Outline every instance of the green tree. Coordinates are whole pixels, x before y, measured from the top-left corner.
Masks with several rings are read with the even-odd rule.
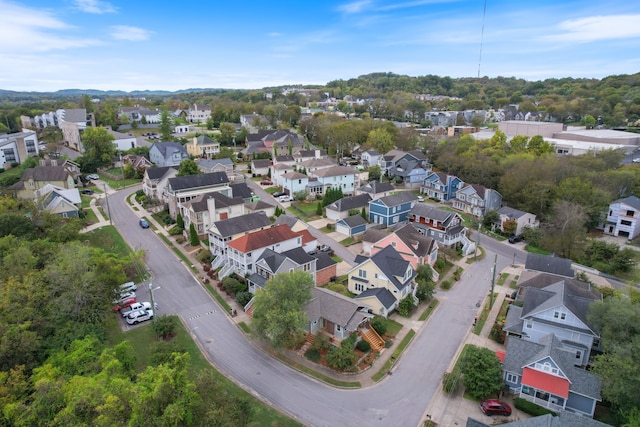
[[[321,216],[323,212],[323,210],[322,203],[320,202],[317,203],[316,214],[320,216]]]
[[[398,313],[399,314],[404,317],[408,317],[411,313],[415,307],[415,306],[412,295],[408,295],[408,296],[402,299],[399,304],[397,309]]]
[[[175,332],[178,325],[178,318],[174,315],[169,316],[165,315],[161,316],[156,316],[153,321],[152,326],[158,337],[166,339],[172,336]]]
[[[202,173],[199,168],[197,163],[193,160],[187,159],[180,162],[178,173],[177,172],[176,176],[182,176],[197,175]]]
[[[377,128],[369,132],[367,139],[367,144],[377,150],[379,153],[384,154],[391,150],[395,145],[392,135],[385,129],[381,128]]]
[[[191,246],[199,246],[200,241],[199,240],[198,234],[196,230],[195,226],[192,221],[192,223],[190,223],[190,228],[189,233],[190,239],[189,239]]]
[[[487,348],[482,348],[474,346],[469,346],[462,364],[461,369],[463,376],[463,382],[466,392],[474,398],[480,400],[497,393],[502,390],[504,386],[504,382],[502,378],[502,368],[499,360],[493,351]]]
[[[172,134],[172,130],[173,122],[169,114],[165,108],[161,112],[159,131],[160,129],[160,137],[162,141],[172,141],[173,139]]]
[[[268,280],[264,289],[256,293],[253,308],[253,324],[255,333],[260,337],[266,339],[276,348],[288,347],[293,344],[297,335],[305,326],[308,320],[304,308],[311,298],[311,290],[314,284],[312,276],[308,273],[301,271],[290,272],[277,274]]]
[[[363,206],[360,213],[361,217],[366,221],[368,221],[367,212],[365,207]]]
[[[369,182],[375,181],[379,181],[381,176],[381,169],[379,165],[372,165],[374,166],[369,166],[367,170],[368,172],[368,178]]]
[[[345,345],[341,345],[339,346],[331,346],[328,351],[326,356],[327,362],[331,367],[337,370],[346,370],[354,366],[357,361],[357,356],[352,346]]]
[[[417,283],[416,296],[420,302],[426,301],[431,299],[435,290],[435,283],[432,279],[433,275],[433,269],[429,265],[425,264],[420,264],[417,269],[417,273],[416,280]]]
[[[115,156],[116,150],[114,143],[114,136],[108,133],[106,129],[102,127],[87,127],[82,135],[82,143],[85,150],[84,157],[99,165],[106,165],[110,163],[111,159]]]
[[[232,144],[236,135],[236,126],[232,123],[226,122],[222,122],[224,123],[220,123],[219,130],[220,132],[219,141],[221,144],[230,145]]]
[[[184,230],[184,220],[181,214],[181,213],[178,212],[176,218],[176,225],[180,230]]]

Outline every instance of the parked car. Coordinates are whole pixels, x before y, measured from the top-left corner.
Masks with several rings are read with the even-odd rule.
[[[259,183],[262,185],[272,185],[272,181],[268,180],[263,180]]]
[[[640,158],[635,158],[631,161],[634,163],[640,163]]]
[[[99,179],[99,175],[95,174],[89,174],[88,176],[87,174],[87,179],[92,180],[97,180]]]
[[[147,219],[141,218],[139,221],[139,225],[144,229],[150,228],[149,227],[149,223],[145,220]]]
[[[518,236],[513,235],[508,238],[509,243],[514,244],[522,241],[522,238]]]
[[[153,310],[150,309],[146,310],[137,310],[129,313],[125,319],[128,324],[133,325],[148,320],[153,319],[154,314]]]
[[[424,197],[422,196],[417,196],[418,203],[419,202],[424,202]]]
[[[136,304],[137,302],[135,298],[128,298],[116,304],[113,307],[113,311],[116,312],[125,309],[129,307],[133,304]]]
[[[482,400],[480,407],[483,413],[490,416],[493,415],[499,415],[510,416],[512,412],[511,407],[505,402],[500,401],[496,399],[488,399],[483,401]]]
[[[273,193],[273,197],[279,197],[285,195],[286,195],[286,193],[282,191],[278,191]]]
[[[90,189],[83,189],[82,191],[81,189],[81,194],[86,195],[93,195],[94,193],[94,191]]]
[[[279,199],[280,202],[290,202],[294,200],[294,198],[290,196],[285,194],[285,195],[280,196]]]
[[[331,250],[331,248],[327,245],[323,245],[319,247],[319,250],[322,252],[330,252]]]
[[[120,285],[118,289],[119,289],[120,292],[125,292],[136,291],[137,289],[137,285],[132,281],[131,281]]]
[[[136,297],[136,293],[132,291],[128,292],[125,292],[117,294],[116,297],[113,302],[114,305],[120,304],[126,300],[130,298],[135,299]]]
[[[137,302],[135,303],[130,305],[128,308],[120,310],[122,317],[126,317],[130,314],[135,311],[144,310],[148,310],[152,308],[150,303],[148,302]]]

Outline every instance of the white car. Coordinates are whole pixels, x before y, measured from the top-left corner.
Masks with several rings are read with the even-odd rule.
[[[136,293],[132,291],[128,292],[122,292],[117,295],[116,299],[114,299],[113,304],[117,304],[127,299],[132,298],[136,299]]]
[[[125,319],[128,324],[133,325],[148,320],[153,319],[154,314],[153,310],[150,309],[146,310],[137,310],[130,313]]]
[[[418,203],[419,202],[424,202],[424,197],[422,196],[417,196]]]
[[[127,292],[136,291],[137,289],[137,285],[132,281],[119,285],[119,290],[122,294],[122,292]]]
[[[135,311],[142,310],[148,310],[152,308],[150,303],[148,302],[137,302],[133,304],[132,304],[127,308],[120,311],[122,317],[126,317],[130,314]]]
[[[283,195],[279,197],[279,201],[282,202],[290,202],[294,200],[294,198],[288,195]]]
[[[631,161],[634,163],[640,163],[640,158],[635,158]]]
[[[87,179],[92,180],[97,180],[99,179],[99,175],[95,174],[89,174],[91,175],[87,175]]]

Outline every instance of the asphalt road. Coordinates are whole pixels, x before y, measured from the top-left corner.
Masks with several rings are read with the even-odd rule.
[[[187,269],[150,229],[140,229],[135,213],[125,204],[124,197],[137,189],[133,188],[109,196],[110,209],[114,224],[133,249],[146,251],[146,264],[153,274],[154,300],[159,305],[158,314],[178,314],[217,368],[258,397],[288,413],[306,425],[323,426],[417,426],[440,381],[441,377],[477,314],[479,305],[490,290],[494,255],[489,249],[484,259],[472,264],[451,290],[437,295],[441,303],[404,353],[400,362],[384,380],[370,388],[354,390],[341,390],[323,384],[296,371],[267,355],[250,343],[195,279]],[[499,255],[498,272],[512,260]],[[140,289],[140,297],[144,298],[144,290]]]

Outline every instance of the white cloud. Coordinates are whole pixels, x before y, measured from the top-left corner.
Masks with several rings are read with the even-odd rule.
[[[363,11],[369,7],[373,3],[369,0],[362,0],[340,5],[338,8],[339,11],[349,14],[359,13]]]
[[[270,37],[280,37],[284,35],[283,33],[279,32],[270,32],[266,34]]]
[[[542,37],[543,40],[556,41],[583,42],[589,42],[603,40],[635,38],[640,36],[640,15],[621,15],[595,16],[563,21],[558,25],[559,33]]]
[[[95,14],[114,13],[118,10],[110,3],[97,0],[74,0],[75,7],[83,12]]]
[[[148,39],[153,32],[137,27],[120,25],[121,26],[114,26],[110,27],[111,30],[110,35],[115,39],[121,40],[138,41],[143,41]]]

